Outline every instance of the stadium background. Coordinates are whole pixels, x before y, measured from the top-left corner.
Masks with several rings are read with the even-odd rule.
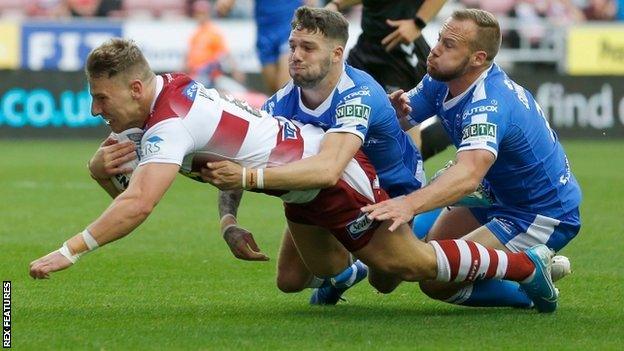
[[[348,292],[349,302],[326,310],[307,306],[308,294],[282,295],[273,284],[274,265],[235,261],[218,235],[215,189],[180,179],[150,219],[131,236],[84,258],[74,269],[55,275],[50,281],[36,282],[27,279],[27,264],[78,231],[107,206],[109,200],[89,178],[84,165],[107,131],[101,119],[90,116],[90,98],[81,69],[89,50],[113,35],[135,39],[157,72],[182,71],[189,38],[196,25],[190,16],[191,1],[161,0],[112,0],[106,16],[93,16],[90,5],[98,0],[0,0],[0,271],[0,279],[13,281],[13,346],[18,349],[317,349],[331,347],[363,349],[482,349],[554,347],[561,349],[618,349],[624,345],[622,287],[622,198],[624,194],[624,43],[624,1],[562,0],[448,1],[435,22],[427,26],[423,34],[433,44],[442,19],[461,6],[480,7],[496,13],[504,30],[504,45],[497,60],[517,82],[531,90],[565,145],[584,192],[582,232],[563,253],[571,257],[575,273],[561,282],[562,297],[560,310],[553,316],[539,316],[527,311],[470,309],[445,305],[426,299],[414,285],[404,284],[397,292],[387,296],[375,295],[365,283]],[[213,19],[222,31],[238,68],[246,73],[246,86],[252,91],[265,93],[255,52],[252,0],[238,0],[231,17]],[[254,232],[260,245],[274,262],[283,221],[278,201],[252,195],[244,197],[240,222]],[[350,20],[351,46],[360,31],[358,7],[346,14]],[[425,164],[430,174],[454,154],[449,150]]]

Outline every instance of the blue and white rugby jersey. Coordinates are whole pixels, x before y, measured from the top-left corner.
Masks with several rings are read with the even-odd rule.
[[[369,74],[345,64],[342,75],[333,92],[320,106],[313,110],[307,108],[302,102],[300,96],[300,89],[293,84],[292,80],[283,88],[266,101],[263,109],[276,116],[280,116],[321,127],[328,133],[335,132],[345,132],[357,135],[363,142],[362,149],[375,168],[380,179],[381,187],[392,197],[408,194],[420,188],[424,180],[421,155],[408,135],[403,132],[399,125],[395,112],[382,88]]]
[[[410,118],[413,123],[419,123],[436,114],[440,117],[445,128],[459,152],[474,149],[484,149],[494,154],[497,159],[484,178],[490,183],[498,202],[496,205],[557,218],[577,208],[581,200],[581,192],[578,184],[571,172],[569,162],[556,134],[550,127],[540,107],[529,92],[509,78],[498,65],[494,64],[486,71],[461,95],[447,99],[448,89],[446,85],[426,75],[418,86],[409,92],[412,110]]]

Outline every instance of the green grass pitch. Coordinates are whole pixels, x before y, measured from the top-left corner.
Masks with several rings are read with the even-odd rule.
[[[82,258],[73,268],[53,275],[49,281],[33,281],[27,274],[29,262],[58,247],[65,239],[85,228],[111,201],[89,178],[85,165],[98,141],[0,141],[0,278],[12,281],[12,344],[16,350],[224,350],[321,350],[326,349],[387,350],[453,349],[594,350],[621,349],[624,344],[624,282],[623,256],[624,142],[592,141],[565,141],[573,170],[583,187],[582,232],[562,253],[572,258],[573,274],[558,283],[561,293],[559,310],[551,315],[540,315],[533,311],[506,309],[474,309],[449,305],[426,298],[415,284],[404,283],[392,295],[378,295],[366,282],[347,292],[348,303],[322,308],[308,306],[309,292],[287,295],[279,292],[274,282],[277,249],[284,224],[279,200],[255,194],[246,194],[239,215],[240,222],[254,233],[259,245],[272,259],[264,263],[243,262],[233,258],[219,234],[215,189],[180,176],[150,218],[131,235]],[[426,163],[430,174],[454,154],[450,150]]]

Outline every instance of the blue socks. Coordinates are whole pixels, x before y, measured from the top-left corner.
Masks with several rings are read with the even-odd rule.
[[[485,280],[483,281],[478,281],[470,285],[463,288],[454,295],[445,301],[454,304],[476,307],[504,307],[531,308],[534,304],[516,282],[505,280]]]
[[[422,241],[426,236],[435,222],[442,210],[442,208],[438,208],[440,209],[436,209],[426,212],[422,213],[418,215],[414,218],[412,226],[412,230],[417,237]]]

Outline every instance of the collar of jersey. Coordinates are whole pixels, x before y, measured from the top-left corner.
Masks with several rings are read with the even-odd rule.
[[[487,77],[489,73],[496,64],[493,64],[485,71],[463,92],[459,95],[447,101],[446,100],[446,96],[448,96],[449,90],[447,86],[446,93],[443,100],[443,109],[448,110],[456,106],[458,102],[462,100],[468,93],[472,91],[474,87],[484,82],[485,78]],[[472,102],[475,102],[474,98]],[[483,91],[483,95],[485,94]]]
[[[152,113],[154,109],[156,101],[157,100],[159,95],[163,88],[164,84],[164,80],[162,76],[158,75],[156,77],[156,82],[155,93],[151,103],[150,109],[150,113]]]
[[[334,94],[337,89],[339,94],[340,94],[356,85],[351,78],[347,74],[345,65],[344,64],[341,76],[338,82],[332,91],[329,95],[317,108],[313,110],[306,107],[302,101],[301,96],[301,88],[297,87],[298,95],[298,103],[300,110],[307,114],[318,117],[327,111],[331,107]]]

